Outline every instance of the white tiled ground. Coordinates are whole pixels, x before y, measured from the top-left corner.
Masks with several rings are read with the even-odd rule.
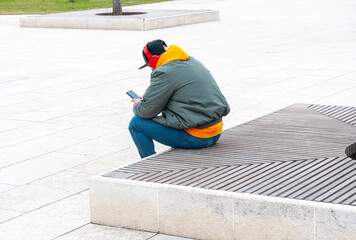
[[[149,70],[136,70],[142,63],[141,50],[148,40],[162,38],[169,44],[179,45],[189,53],[199,59],[211,70],[232,107],[232,112],[225,120],[225,127],[235,125],[294,103],[311,103],[356,106],[356,2],[352,0],[267,0],[181,0],[135,7],[131,8],[202,9],[220,9],[221,21],[144,32],[124,31],[52,29],[18,28],[18,16],[0,16],[0,239],[137,239],[180,239],[154,233],[140,232],[89,224],[88,189],[88,180],[90,176],[133,162],[139,159],[127,129],[128,122],[132,116],[131,103],[125,92],[132,89],[141,94],[148,84]],[[159,146],[160,151],[166,147]]]

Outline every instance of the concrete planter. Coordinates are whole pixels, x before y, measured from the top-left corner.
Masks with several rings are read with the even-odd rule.
[[[95,9],[93,10],[81,11],[64,13],[48,14],[36,16],[28,16],[20,18],[20,27],[56,28],[87,29],[125,30],[150,30],[171,27],[204,22],[215,21],[220,19],[220,15],[219,11],[207,10],[163,10],[145,9],[136,10],[132,9],[128,10],[124,10],[125,15],[116,16],[110,15],[113,9]]]

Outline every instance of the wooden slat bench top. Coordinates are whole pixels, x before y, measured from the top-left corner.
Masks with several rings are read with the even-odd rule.
[[[195,150],[173,149],[105,174],[105,177],[128,179],[138,181],[177,185],[216,190],[264,195],[356,206],[356,161],[349,158],[345,155],[345,148],[356,141],[356,107],[349,107],[301,104],[296,104],[248,122],[234,127],[224,131],[218,143],[208,148]]]

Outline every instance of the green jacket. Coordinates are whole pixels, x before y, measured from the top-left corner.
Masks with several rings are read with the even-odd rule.
[[[216,82],[208,70],[197,60],[190,56],[187,60],[183,61],[178,60],[166,63],[154,70],[151,74],[150,86],[146,90],[143,96],[143,100],[134,104],[134,114],[143,118],[149,118],[162,125],[178,129],[194,128],[208,123],[228,114],[230,110],[229,106],[225,98],[221,92]]]

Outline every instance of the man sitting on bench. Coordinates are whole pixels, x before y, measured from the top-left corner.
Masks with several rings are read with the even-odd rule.
[[[178,46],[172,45],[168,48],[164,41],[160,40],[155,40],[148,43],[143,49],[143,56],[145,63],[140,69],[149,65],[152,70],[150,84],[141,98],[132,100],[134,104],[133,110],[135,115],[130,122],[129,126],[129,130],[142,159],[155,153],[153,140],[175,148],[194,149],[207,147],[216,143],[220,137],[223,127],[222,117],[227,115],[230,110],[229,106],[226,100],[208,69],[197,60],[186,53]]]

